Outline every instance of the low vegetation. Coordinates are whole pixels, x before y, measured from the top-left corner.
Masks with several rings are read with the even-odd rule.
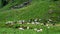
[[[4,1],[0,0],[0,34],[60,34],[60,28],[59,30],[60,26],[60,3],[59,5],[60,1],[60,0],[8,0],[10,1],[6,0],[7,1],[3,0]],[[41,21],[37,20],[39,21],[37,22],[33,20],[37,18],[37,19],[41,19]],[[33,19],[30,21],[28,20]],[[5,2],[7,3],[4,3]],[[21,20],[21,21],[20,22],[20,20]]]

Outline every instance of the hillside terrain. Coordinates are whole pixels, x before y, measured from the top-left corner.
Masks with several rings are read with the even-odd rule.
[[[0,0],[0,34],[60,34],[60,0]],[[42,32],[40,31],[40,32],[36,32],[36,31],[34,31],[34,28],[37,28],[38,29],[40,28],[42,30]],[[25,28],[24,30],[20,30],[17,28],[22,27]],[[38,22],[35,23],[34,19],[37,19],[38,20]],[[22,24],[18,23],[21,22],[19,20],[22,20],[23,21]],[[26,29],[29,25],[30,29]],[[32,19],[31,23],[29,23],[30,21],[29,20]],[[38,20],[38,19],[41,19],[41,21]],[[9,22],[12,21],[12,23]],[[8,22],[8,24],[6,24]],[[26,21],[24,22],[24,21]],[[18,21],[19,21],[19,22]],[[49,22],[48,22],[49,21]],[[34,23],[35,23],[35,24]],[[12,25],[11,25],[12,24]]]
[[[22,8],[19,8],[19,9],[12,9],[10,8],[12,6],[18,5],[18,3],[21,4],[19,3],[20,1],[15,1],[16,3],[10,3],[8,4],[2,8],[1,8],[1,10],[0,10],[0,15],[1,17],[0,17],[0,21],[8,21],[8,20],[20,20],[20,19],[24,19],[27,20],[31,18],[41,18],[41,19],[46,19],[47,18],[47,19],[53,16],[56,17],[56,16],[59,16],[59,11],[60,11],[60,9],[58,5],[60,4],[58,3],[59,1],[57,1],[55,2],[55,1],[50,1],[50,0],[39,0],[37,1],[37,0],[32,0],[30,4]],[[51,14],[48,14],[49,13],[49,11],[51,12]],[[21,2],[23,2],[21,1]],[[56,12],[58,12],[56,13]],[[51,11],[50,10],[51,10]],[[53,12],[53,13],[52,13]],[[58,14],[57,14],[58,13]]]

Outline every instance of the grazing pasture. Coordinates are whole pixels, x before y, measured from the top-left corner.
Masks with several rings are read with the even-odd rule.
[[[7,2],[7,4],[2,2],[1,4],[1,0],[0,1],[0,8],[1,6],[0,11],[0,34],[60,34],[60,1],[58,0],[14,0],[11,2],[12,1],[8,2],[8,0],[7,0],[3,2]],[[2,4],[6,4],[3,6],[2,8]],[[16,9],[15,10],[15,8],[16,8]]]
[[[8,28],[3,27],[1,28],[0,26],[0,34],[60,34],[60,26],[50,26],[49,30],[46,26],[42,26],[42,31],[38,32],[33,29],[28,29],[22,30],[18,29]]]

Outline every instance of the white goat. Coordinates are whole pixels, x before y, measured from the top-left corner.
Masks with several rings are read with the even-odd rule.
[[[38,32],[42,32],[43,29],[39,29],[39,30],[36,31]]]
[[[23,28],[19,28],[21,30],[25,30]]]

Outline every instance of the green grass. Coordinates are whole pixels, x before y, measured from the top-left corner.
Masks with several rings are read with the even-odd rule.
[[[56,16],[54,17],[59,16],[60,14],[59,10],[60,12],[60,8],[57,6],[60,6],[59,4],[60,2],[52,2],[49,0],[32,0],[31,4],[25,7],[17,9],[12,9],[8,8],[11,7],[13,5],[20,4],[24,2],[25,1],[20,2],[16,0],[15,1],[14,3],[10,3],[2,8],[0,10],[0,34],[60,34],[60,26],[49,26],[52,28],[48,29],[46,28],[48,27],[37,25],[30,25],[32,24],[28,25],[24,24],[23,26],[29,26],[33,28],[41,28],[39,27],[43,28],[43,31],[41,32],[37,32],[32,29],[22,31],[17,29],[11,28],[9,28],[5,27],[5,22],[7,21],[11,21],[9,20],[14,21],[23,20],[27,20],[31,18],[38,18],[45,19],[43,18],[47,19],[51,17],[52,16]],[[48,14],[48,10],[51,9],[56,10],[56,13],[50,14]],[[55,18],[53,19],[56,20]],[[60,24],[60,19],[59,22]],[[20,1],[21,1],[22,0],[20,0]],[[52,7],[49,7],[50,6]],[[58,23],[58,22],[57,21],[57,23]],[[14,24],[14,26],[15,26],[15,25]],[[3,26],[4,26],[4,27],[3,28]]]
[[[0,28],[0,34],[5,34],[3,33],[8,34],[60,34],[60,28],[59,30],[60,26],[57,27],[55,26],[52,27],[51,25],[50,29],[46,28],[43,27],[43,31],[41,32],[37,32],[32,29],[26,30],[22,30],[10,28]]]
[[[49,6],[52,6],[51,10],[52,9],[53,9],[57,10],[56,7],[57,9],[57,5],[53,2],[48,1],[46,0],[47,1],[43,0],[45,1],[40,0],[36,1],[37,0],[32,0],[32,1],[31,5],[29,5],[26,7],[25,7],[18,9],[13,9],[4,11],[4,8],[9,9],[5,7],[10,6],[10,4],[3,8],[3,11],[0,11],[0,17],[1,15],[0,20],[0,21],[4,21],[13,20],[19,20],[23,19],[27,20],[31,18],[47,18],[48,20],[49,16],[48,11],[50,8]]]

